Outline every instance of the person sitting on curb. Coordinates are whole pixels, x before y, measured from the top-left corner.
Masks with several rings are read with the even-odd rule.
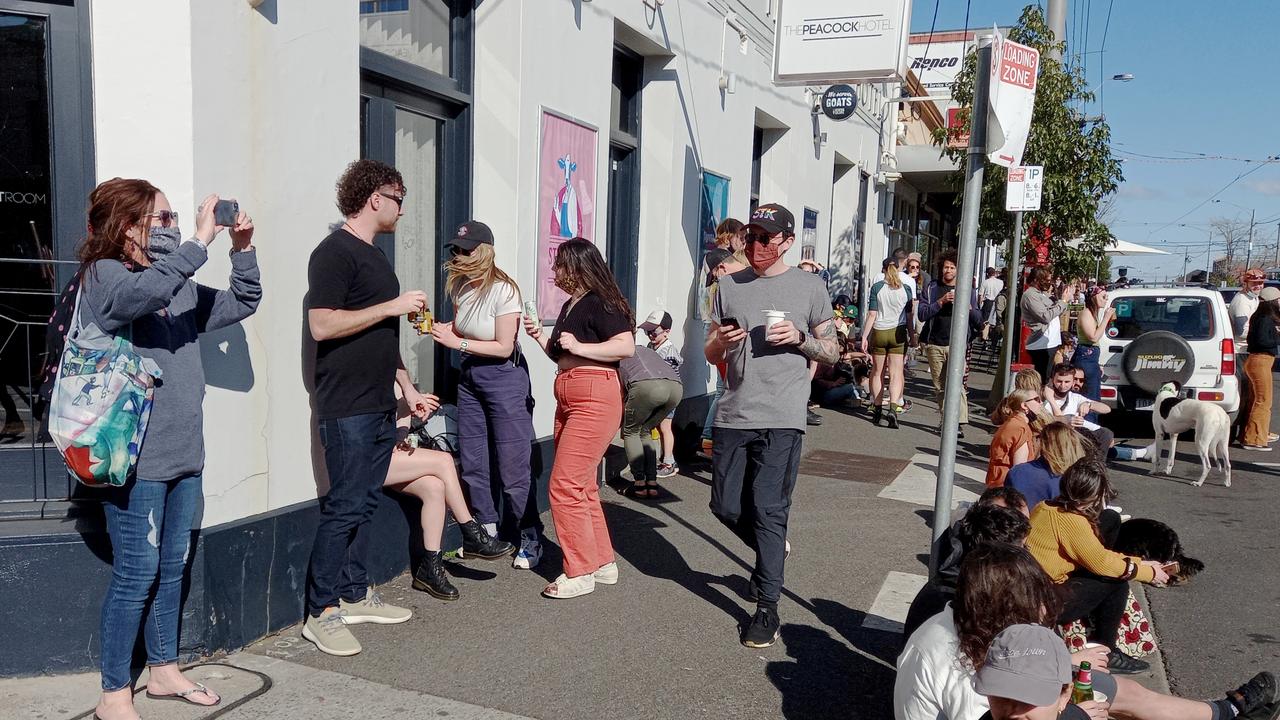
[[[1005,479],[1005,486],[1015,488],[1023,494],[1030,508],[1034,508],[1040,503],[1058,497],[1061,475],[1072,465],[1086,455],[1085,443],[1074,429],[1064,423],[1054,422],[1045,428],[1040,437],[1040,457],[1012,467]]]
[[[816,372],[811,383],[811,399],[823,407],[830,408],[850,407],[866,397],[861,384],[866,381],[870,373],[866,363],[871,358],[868,354],[847,348],[842,354],[840,361],[833,364],[815,363]]]
[[[1127,607],[1130,579],[1163,586],[1170,578],[1159,561],[1127,556],[1108,549],[1104,543],[1100,520],[1107,502],[1113,495],[1104,467],[1094,460],[1086,459],[1073,464],[1062,476],[1059,497],[1034,507],[1031,514],[1031,533],[1026,544],[1036,559],[1061,590],[1065,602],[1057,622],[1067,623],[1086,618],[1091,620],[1090,640],[1105,646],[1111,650],[1110,666],[1113,672],[1129,674],[1145,671],[1150,666],[1147,662],[1131,657],[1117,649],[1117,634]]]
[[[1052,583],[1025,549],[1015,545],[996,543],[973,548],[963,563],[955,600],[911,636],[897,662],[898,672],[894,692],[895,720],[978,720],[985,717],[1051,719],[1056,715],[1026,715],[1010,713],[999,703],[989,703],[976,680],[991,663],[993,648],[1008,648],[997,640],[1006,627],[1019,626],[1039,628],[1045,641],[1035,657],[1058,657],[1067,670],[1083,661],[1091,662],[1095,690],[1106,696],[1109,707],[1084,708],[1101,711],[1089,717],[1104,720],[1108,709],[1117,716],[1142,720],[1229,720],[1234,716],[1262,712],[1276,699],[1276,680],[1270,672],[1261,672],[1232,692],[1215,701],[1197,701],[1156,693],[1131,680],[1109,674],[1107,649],[1095,646],[1070,654],[1064,641],[1049,628],[1061,601]],[[1001,692],[987,685],[988,694],[1002,697]]]
[[[1121,717],[1199,720],[1273,720],[1280,711],[1280,705],[1275,702],[1275,679],[1270,672],[1260,673],[1236,690],[1217,700],[1201,702],[1160,694],[1126,678],[1116,678],[1095,667],[1091,677],[1096,700],[1075,704],[1070,702],[1073,688],[1074,663],[1061,640],[1051,629],[1035,624],[1018,624],[1007,627],[995,637],[976,676],[975,689],[987,698],[989,709],[978,720],[1103,720],[1111,714]]]
[[[1039,455],[1037,436],[1048,422],[1044,415],[1039,396],[1035,391],[1016,389],[1002,401],[990,416],[997,428],[989,447],[989,464],[984,484],[989,488],[1002,486],[1009,471],[1013,466],[1033,460]]]
[[[943,610],[954,597],[961,566],[967,552],[979,546],[998,542],[1021,545],[1029,532],[1028,509],[1021,493],[1008,486],[989,489],[949,527],[945,529],[937,542],[938,567],[930,581],[920,590],[912,601],[904,625],[903,637],[908,638],[927,620]]]

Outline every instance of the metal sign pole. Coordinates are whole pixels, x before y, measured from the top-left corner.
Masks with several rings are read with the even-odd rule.
[[[1023,212],[1019,211],[1015,213],[1015,231],[1012,243],[1008,283],[1006,288],[1007,298],[1004,322],[1004,335],[1001,354],[1001,368],[1005,373],[1003,387],[1000,392],[1002,397],[1009,393],[1013,384],[1013,374],[1011,370],[1014,349],[1021,339],[1016,333],[1015,324],[1021,266],[1021,251],[1023,227]]]
[[[969,312],[973,289],[970,279],[973,274],[987,147],[987,128],[993,40],[991,34],[977,37],[977,67],[969,146],[963,198],[962,217],[956,284],[946,376],[945,396],[933,521],[933,540],[930,555],[930,576],[935,578],[938,562],[938,540],[945,529],[949,527],[960,407],[969,329]]]

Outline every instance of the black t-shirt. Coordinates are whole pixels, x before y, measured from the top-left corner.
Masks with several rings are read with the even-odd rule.
[[[560,336],[564,331],[572,334],[578,341],[586,343],[598,343],[603,342],[621,333],[634,331],[629,318],[623,313],[607,309],[603,300],[596,292],[590,291],[575,304],[570,300],[563,305],[548,344],[548,353],[552,360],[559,360],[565,353],[559,343]]]
[[[399,317],[390,317],[350,336],[317,342],[315,393],[319,420],[394,410],[396,404],[393,387],[398,363]],[[319,309],[359,310],[396,298],[401,290],[392,265],[380,249],[361,240],[345,230],[339,229],[322,241],[311,254],[308,270],[309,286],[307,307]]]

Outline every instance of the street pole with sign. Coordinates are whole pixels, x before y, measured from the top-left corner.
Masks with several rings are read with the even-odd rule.
[[[981,70],[976,73],[970,139],[967,155],[957,270],[958,281],[955,290],[946,376],[943,417],[934,508],[930,564],[930,577],[936,577],[938,558],[938,541],[950,522],[961,396],[964,391],[963,383],[969,327],[969,310],[973,291],[972,282],[978,227],[987,148],[987,111],[992,72],[982,71],[992,66],[992,38],[989,34],[977,37],[977,67]]]
[[[1004,340],[1002,347],[1000,368],[1004,373],[1004,382],[1000,384],[1002,397],[1010,391],[1013,377],[1009,370],[1012,364],[1013,350],[1017,343],[1015,316],[1017,307],[1024,211],[1035,211],[1041,208],[1043,184],[1043,166],[1026,166],[1009,168],[1006,189],[1006,210],[1015,213],[1015,230],[1012,242],[1008,284],[1005,289],[1007,298],[1004,322]]]

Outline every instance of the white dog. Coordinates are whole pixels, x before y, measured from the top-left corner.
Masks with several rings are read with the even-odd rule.
[[[1155,451],[1150,454],[1156,474],[1172,475],[1176,454],[1178,434],[1194,428],[1196,444],[1202,466],[1201,476],[1192,484],[1197,487],[1202,486],[1210,471],[1212,458],[1219,460],[1219,464],[1224,473],[1224,487],[1231,487],[1231,467],[1228,448],[1231,423],[1228,414],[1219,406],[1209,402],[1177,397],[1181,386],[1175,382],[1169,382],[1162,385],[1152,408],[1153,427],[1155,434]],[[1168,440],[1168,458],[1163,471],[1160,471],[1161,449]]]

